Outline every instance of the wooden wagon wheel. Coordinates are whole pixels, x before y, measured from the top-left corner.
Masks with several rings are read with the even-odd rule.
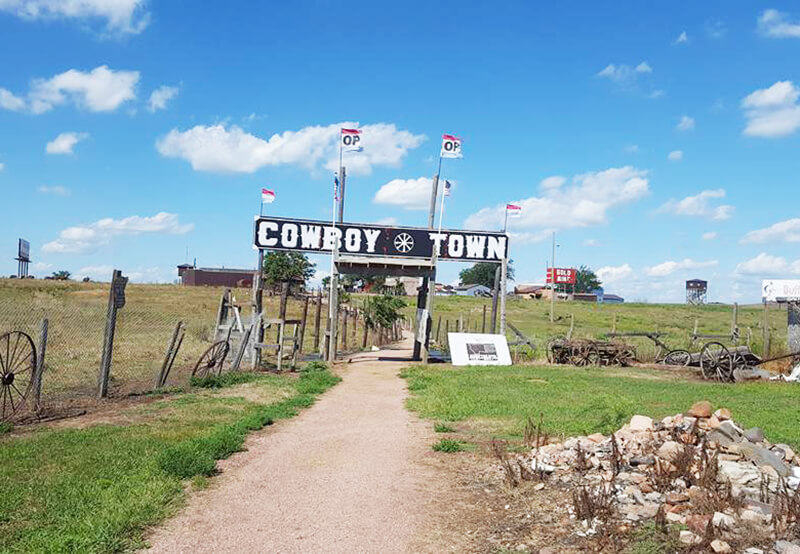
[[[546,351],[547,357],[548,362],[552,364],[557,363],[563,363],[563,356],[561,352],[563,348],[564,337],[559,337],[552,338],[548,343]]]
[[[620,347],[617,351],[614,357],[614,363],[622,367],[627,367],[631,365],[636,359],[636,353],[633,348],[625,347]]]
[[[590,344],[587,346],[585,358],[586,360],[586,365],[599,366],[603,361],[599,350],[596,345]]]
[[[2,376],[0,382],[0,421],[7,421],[22,408],[33,385],[33,380],[36,364],[36,349],[30,336],[22,332],[15,331],[0,335],[0,372]]]
[[[670,351],[664,358],[663,363],[667,365],[677,366],[681,366],[685,367],[689,365],[691,361],[691,354],[687,350],[683,350],[679,349]]]
[[[571,345],[569,356],[569,363],[576,366],[581,367],[589,365],[589,361],[591,352],[591,345],[581,342]]]
[[[204,378],[210,375],[217,375],[221,374],[224,362],[230,349],[230,345],[228,341],[220,341],[215,343],[204,352],[198,361],[192,373],[192,377]]]
[[[705,379],[712,379],[722,381],[728,381],[733,379],[733,358],[727,348],[722,344],[718,342],[711,342],[704,345],[700,354],[700,363],[702,374]]]

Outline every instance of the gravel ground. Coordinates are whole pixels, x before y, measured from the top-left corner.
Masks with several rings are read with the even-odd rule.
[[[273,429],[253,434],[246,444],[248,450],[218,464],[222,472],[209,489],[193,494],[186,508],[150,535],[147,553],[160,552],[387,552],[436,551],[451,550],[453,543],[436,545],[419,535],[430,534],[431,518],[446,492],[430,447],[435,440],[430,426],[403,408],[407,394],[404,382],[396,373],[408,364],[410,341],[404,342],[403,348],[355,355],[351,363],[342,367],[343,381],[326,394],[312,407],[292,420],[280,423]],[[400,359],[396,361],[377,360],[379,357]]]

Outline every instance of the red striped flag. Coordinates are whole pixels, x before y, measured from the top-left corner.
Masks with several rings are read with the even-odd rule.
[[[275,200],[276,196],[274,191],[269,189],[263,188],[262,189],[262,203],[271,203]]]
[[[518,217],[521,215],[522,207],[516,204],[508,203],[506,206],[506,211],[510,217]]]

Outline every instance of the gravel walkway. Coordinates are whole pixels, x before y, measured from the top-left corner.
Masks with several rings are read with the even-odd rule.
[[[429,425],[404,409],[405,383],[396,373],[408,364],[410,340],[401,349],[359,354],[343,370],[343,382],[324,395],[314,406],[292,420],[279,423],[274,429],[252,435],[247,444],[247,451],[219,463],[223,474],[215,478],[211,488],[193,495],[188,506],[149,537],[152,548],[144,552],[190,552],[194,554],[206,552],[419,552],[421,545],[415,538],[425,526],[435,497],[441,488],[436,484],[436,467],[430,463],[433,434]],[[396,361],[378,361],[378,357],[400,359]]]

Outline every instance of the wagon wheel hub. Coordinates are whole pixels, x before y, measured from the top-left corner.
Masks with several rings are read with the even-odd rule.
[[[5,386],[9,386],[13,385],[15,377],[14,372],[10,372],[5,374],[2,376],[2,385]]]

